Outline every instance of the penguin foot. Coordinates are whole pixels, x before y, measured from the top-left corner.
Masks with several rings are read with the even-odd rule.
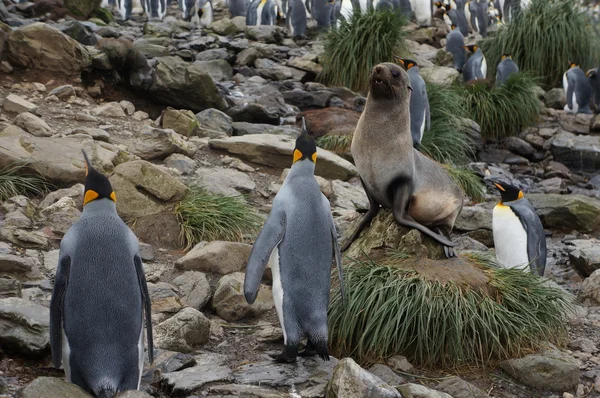
[[[270,357],[279,363],[292,363],[296,362],[298,354],[298,349],[297,345],[285,345],[282,353],[278,354],[269,354]]]
[[[305,357],[313,357],[317,355],[317,351],[315,346],[309,340],[303,350],[298,353],[298,356]]]

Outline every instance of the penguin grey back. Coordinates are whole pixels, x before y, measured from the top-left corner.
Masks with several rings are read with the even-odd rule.
[[[473,0],[476,12],[476,17],[475,15],[477,21],[478,31],[483,38],[487,37],[487,27],[489,22],[488,15],[488,6],[486,0],[481,1],[477,0]]]
[[[413,66],[407,71],[410,79],[410,84],[412,88],[410,103],[411,133],[413,140],[413,145],[418,148],[420,145],[425,130],[429,128],[430,122],[430,112],[425,80],[419,75],[419,66]]]
[[[530,263],[529,265],[532,273],[539,276],[543,276],[545,269],[547,258],[547,247],[544,229],[540,219],[531,202],[527,198],[523,198],[516,201],[510,202],[504,202],[504,204],[510,207],[519,219],[527,234],[527,252]]]
[[[515,73],[519,73],[519,69],[515,62],[510,57],[506,57],[499,63],[497,67],[496,80],[495,85],[499,86],[503,85],[510,76]]]
[[[229,11],[231,15],[232,19],[233,17],[242,16],[247,16],[248,7],[249,5],[249,1],[247,0],[229,0],[228,3]]]
[[[577,66],[569,69],[566,73],[566,77],[568,81],[568,87],[566,95],[567,104],[569,108],[577,113],[592,113],[590,107],[590,102],[592,95],[592,87],[588,79],[582,69]]]
[[[454,66],[461,74],[466,62],[466,51],[464,48],[464,39],[463,35],[458,28],[454,28],[447,36],[446,51],[450,52],[453,56]]]
[[[600,73],[600,67],[589,70],[587,73],[588,79],[592,88],[592,95],[591,106],[595,109],[596,113],[600,113],[600,76],[597,75]]]
[[[467,61],[464,68],[463,73],[464,82],[466,83],[473,80],[486,78],[485,77],[482,72],[482,67],[484,63],[484,56],[482,51],[479,47],[476,51]]]
[[[288,9],[287,13],[287,17],[289,28],[292,38],[299,37],[305,35],[307,27],[307,20],[306,9],[304,4],[302,0],[290,0]]]

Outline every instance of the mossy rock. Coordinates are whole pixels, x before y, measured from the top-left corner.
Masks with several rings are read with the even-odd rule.
[[[114,22],[114,18],[113,15],[110,10],[101,7],[96,9],[91,14],[93,18],[89,20],[91,21],[93,19],[98,26],[106,26],[112,22]]]

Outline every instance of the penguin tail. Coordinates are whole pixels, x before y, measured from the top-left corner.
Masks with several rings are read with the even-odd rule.
[[[325,361],[329,361],[329,357],[327,343],[327,339],[319,339],[315,341],[311,340],[313,344],[319,357],[323,359]]]
[[[95,396],[98,398],[114,398],[115,394],[117,393],[116,388],[108,387],[100,387],[96,392]]]

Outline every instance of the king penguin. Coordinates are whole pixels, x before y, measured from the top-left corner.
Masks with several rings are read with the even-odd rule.
[[[582,69],[575,63],[570,62],[570,66],[563,76],[563,86],[565,93],[567,103],[564,108],[565,111],[575,114],[580,113],[591,114],[590,102],[592,94],[592,87],[588,79]]]
[[[466,63],[463,72],[463,79],[465,83],[478,79],[485,79],[487,72],[487,65],[485,57],[482,51],[478,46],[474,45],[471,45],[462,47],[472,53],[473,53],[469,58]]]
[[[424,27],[431,26],[432,22],[433,14],[433,5],[431,0],[410,0],[411,8],[415,15],[415,19],[417,23],[420,27]]]
[[[246,23],[248,26],[259,25],[274,25],[276,21],[277,17],[276,13],[275,4],[272,0],[253,0],[250,4],[247,10],[246,19]]]
[[[493,209],[492,230],[497,260],[506,268],[513,268],[528,265],[532,273],[539,276],[543,276],[546,264],[547,249],[544,230],[540,219],[530,201],[524,197],[523,192],[511,185],[497,181],[489,180],[500,190],[501,200]]]
[[[233,17],[242,16],[247,16],[247,12],[249,5],[249,0],[228,0],[228,6],[232,19]]]
[[[600,76],[597,75],[600,73],[600,67],[594,69],[590,69],[586,74],[592,88],[592,92],[591,105],[596,113],[600,113]]]
[[[274,199],[271,212],[253,246],[246,268],[244,294],[247,302],[251,304],[255,301],[266,264],[271,263],[274,301],[284,335],[284,347],[282,353],[271,356],[278,362],[295,362],[297,355],[310,356],[317,354],[325,360],[329,359],[327,345],[328,339],[327,312],[329,301],[331,266],[334,256],[337,264],[341,287],[343,283],[341,257],[329,201],[321,192],[314,175],[317,152],[315,141],[308,133],[303,119],[302,134],[297,138],[293,156],[293,163],[290,171]],[[305,350],[298,354],[298,344],[304,335],[308,340]]]
[[[141,2],[143,9],[147,16],[149,21],[162,21],[166,15],[167,11],[167,0],[142,0]],[[121,0],[119,1],[125,1]]]
[[[430,109],[425,81],[419,74],[419,67],[416,61],[395,56],[398,62],[402,64],[406,69],[408,73],[410,81],[410,85],[412,88],[410,102],[410,110],[411,132],[414,148],[419,149],[425,130],[430,128]]]
[[[466,62],[466,53],[464,39],[463,35],[456,25],[451,25],[451,32],[447,36],[446,47],[446,51],[453,55],[453,60],[455,69],[457,69],[459,73],[462,73]]]
[[[304,4],[302,0],[289,0],[289,7],[287,11],[287,22],[291,37],[294,38],[302,37],[305,35],[307,27],[307,20],[306,9]]]
[[[85,167],[85,183],[84,206],[81,218],[71,226],[61,241],[57,271],[50,306],[50,340],[53,365],[58,368],[63,364],[67,380],[98,398],[112,397],[119,391],[139,389],[144,360],[144,318],[146,325],[149,362],[153,363],[153,347],[151,317],[151,306],[137,238],[117,214],[115,194],[108,179],[93,168],[84,151]]]
[[[496,80],[495,82],[496,86],[502,86],[511,75],[519,72],[519,69],[515,62],[512,60],[512,56],[509,54],[503,54],[501,62],[498,64],[496,74]]]

